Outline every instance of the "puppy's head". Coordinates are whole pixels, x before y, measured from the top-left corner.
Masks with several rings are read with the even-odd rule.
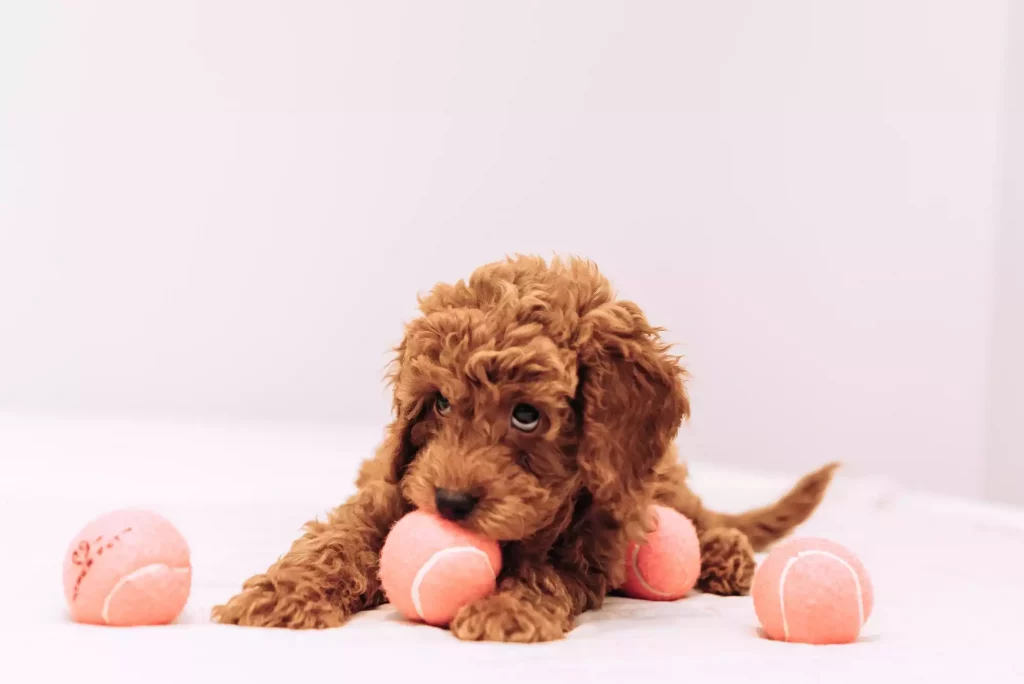
[[[439,286],[419,304],[422,315],[408,325],[392,373],[396,418],[381,454],[388,479],[399,483],[406,498],[418,508],[432,511],[497,540],[521,540],[564,522],[578,495],[586,489],[594,503],[623,525],[634,521],[647,503],[645,485],[689,409],[679,366],[634,304],[614,301],[606,280],[588,262],[519,258],[479,268],[467,282]]]

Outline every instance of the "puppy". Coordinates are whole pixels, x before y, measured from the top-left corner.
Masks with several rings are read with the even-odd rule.
[[[650,520],[645,513],[654,502],[674,508],[693,520],[701,541],[702,567],[698,588],[719,595],[747,594],[755,570],[754,552],[785,536],[816,509],[833,475],[834,463],[806,476],[776,504],[736,516],[707,510],[686,485],[686,467],[677,461],[673,440],[689,409],[684,370],[635,303],[616,300],[606,278],[588,261],[518,257],[478,268],[465,283],[439,284],[420,303],[421,316],[408,324],[391,372],[394,419],[378,452],[361,466],[355,494],[321,521],[311,521],[289,551],[268,569],[245,582],[241,592],[213,610],[213,619],[222,623],[297,628],[340,626],[350,614],[385,602],[378,576],[378,555],[390,527],[412,509],[429,510],[501,542],[504,565],[494,594],[462,608],[449,627],[459,639],[528,642],[556,640],[568,632],[581,612],[598,607],[624,580],[624,553],[628,541],[643,538]]]

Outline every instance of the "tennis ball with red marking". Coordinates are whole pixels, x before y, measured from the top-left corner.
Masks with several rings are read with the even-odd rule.
[[[171,523],[154,512],[143,510],[119,510],[102,515],[85,526],[73,539],[66,552],[63,571],[64,592],[73,620],[83,623],[122,626],[167,624],[179,615],[189,596],[191,585],[190,552],[185,539]]]
[[[405,515],[390,531],[380,554],[380,579],[389,602],[406,618],[437,626],[447,626],[461,607],[490,594],[495,590],[497,576],[501,568],[501,555],[498,543],[471,532],[452,522],[421,510]]]
[[[651,512],[655,519],[655,529],[649,533],[643,543],[630,542],[626,556],[626,580],[622,587],[623,592],[630,597],[651,600],[671,601],[684,597],[696,584],[700,571],[700,547],[696,531],[691,521],[673,509],[661,506],[653,506]]]
[[[846,548],[832,541],[816,538],[803,538],[789,541],[776,547],[763,562],[755,573],[752,589],[755,611],[766,635],[775,640],[812,644],[840,644],[854,642],[871,613],[873,605],[873,590],[869,575],[858,558]]]

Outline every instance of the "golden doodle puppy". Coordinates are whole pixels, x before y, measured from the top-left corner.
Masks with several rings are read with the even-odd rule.
[[[501,542],[503,566],[495,594],[462,608],[449,628],[460,639],[526,642],[556,640],[568,632],[581,612],[597,608],[623,581],[626,542],[644,535],[649,505],[657,503],[675,508],[695,522],[702,546],[701,590],[724,595],[747,594],[752,581],[755,551],[786,535],[816,509],[832,477],[835,463],[807,475],[777,503],[736,516],[709,511],[686,485],[686,467],[677,461],[673,440],[689,409],[684,370],[635,303],[616,300],[607,280],[591,262],[518,257],[478,268],[467,281],[438,285],[420,303],[421,315],[407,325],[392,371],[394,419],[378,452],[361,466],[356,493],[322,520],[311,521],[291,549],[267,570],[246,581],[240,593],[213,610],[213,618],[221,623],[294,628],[335,627],[353,613],[385,602],[378,577],[378,555],[390,527],[411,509],[430,510]]]

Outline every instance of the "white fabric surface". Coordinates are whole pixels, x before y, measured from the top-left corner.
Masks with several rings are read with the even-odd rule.
[[[317,632],[249,629],[208,624],[209,607],[229,597],[249,574],[262,569],[288,547],[303,522],[342,500],[349,493],[356,464],[373,448],[378,434],[301,427],[200,426],[111,421],[71,421],[0,417],[0,572],[6,592],[0,625],[0,682],[71,681],[81,682],[226,681],[471,681],[635,681],[1023,682],[1024,672],[1018,654],[1024,633],[1024,511],[910,493],[892,485],[841,475],[819,513],[799,533],[828,536],[853,549],[865,562],[875,585],[875,610],[858,644],[818,648],[760,639],[750,599],[694,595],[674,604],[611,599],[603,610],[586,614],[564,642],[536,645],[463,644],[441,629],[406,624],[388,607],[362,614],[340,629]],[[70,538],[93,515],[125,505],[145,505],[170,517],[191,543],[195,583],[190,601],[178,623],[167,627],[119,629],[76,625],[68,621],[61,592],[61,561]],[[736,510],[767,502],[790,486],[799,473],[773,476],[731,472],[694,464],[692,485],[713,507]]]

